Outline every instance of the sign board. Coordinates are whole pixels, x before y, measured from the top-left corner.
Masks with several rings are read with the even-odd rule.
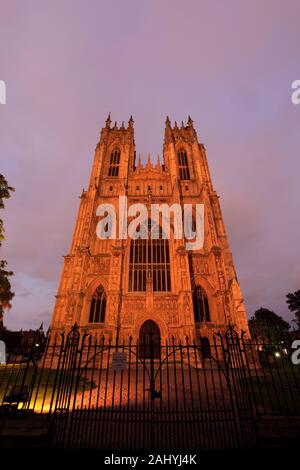
[[[119,370],[125,370],[126,366],[126,353],[124,352],[113,352],[112,364],[113,368],[114,371]]]

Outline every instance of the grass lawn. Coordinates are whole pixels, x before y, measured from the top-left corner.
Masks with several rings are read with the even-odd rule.
[[[34,408],[37,411],[41,411],[45,412],[49,411],[50,404],[53,396],[54,388],[58,389],[58,384],[64,384],[68,389],[75,390],[76,384],[76,376],[59,373],[55,370],[34,368],[31,364],[27,369],[25,364],[15,364],[15,365],[0,366],[0,405],[4,397],[8,393],[8,389],[16,385],[27,385],[29,390],[31,393],[30,408]],[[82,377],[79,379],[78,392],[80,392],[84,389],[89,390],[96,385]],[[54,401],[56,398],[56,392],[54,395]]]
[[[257,371],[257,375],[252,371],[251,377],[248,377],[246,383],[242,388],[247,389],[250,393],[250,398],[260,411],[265,412],[279,412],[283,413],[296,412],[300,413],[300,379],[299,368],[296,366],[292,366],[294,369],[282,367],[274,367]]]

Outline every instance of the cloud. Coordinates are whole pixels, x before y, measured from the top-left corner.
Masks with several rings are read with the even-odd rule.
[[[290,102],[290,85],[300,71],[296,60],[300,35],[298,21],[300,10],[299,2],[291,1],[284,7],[280,1],[255,2],[201,2],[190,0],[187,5],[177,1],[143,3],[136,1],[104,5],[91,0],[88,8],[81,2],[62,2],[58,16],[56,3],[25,2],[16,8],[8,2],[1,8],[0,31],[1,78],[7,83],[7,104],[0,109],[0,147],[1,171],[16,189],[4,213],[6,236],[2,254],[15,274],[13,284],[16,294],[11,311],[5,317],[10,327],[33,327],[41,314],[50,318],[62,264],[62,257],[69,249],[82,188],[87,186],[96,143],[108,112],[118,121],[127,120],[132,113],[135,121],[137,153],[162,153],[163,129],[166,114],[180,122],[189,114],[193,117],[200,141],[205,143],[214,185],[219,194],[230,243],[249,312],[262,305],[271,306],[289,318],[290,314],[285,304],[285,294],[299,287],[300,254],[298,249],[300,232],[299,209],[299,109]]]

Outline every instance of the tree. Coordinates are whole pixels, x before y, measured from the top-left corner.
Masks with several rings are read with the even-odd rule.
[[[252,335],[263,336],[269,336],[274,339],[280,335],[280,334],[288,332],[291,325],[280,316],[274,312],[266,308],[262,307],[256,311],[249,321],[249,325],[250,331]]]
[[[4,209],[5,208],[4,199],[6,199],[10,198],[11,194],[10,193],[14,191],[14,188],[10,187],[7,182],[4,176],[0,174],[0,209]],[[3,239],[4,241],[4,230],[3,221],[4,220],[0,219],[0,247],[2,244]]]
[[[293,320],[297,325],[299,329],[300,327],[300,290],[298,290],[293,293],[289,293],[286,295],[287,299],[286,301],[288,305],[289,310],[293,312],[295,312],[295,317],[297,317]]]
[[[11,308],[11,301],[14,295],[14,294],[11,290],[11,286],[10,282],[9,277],[13,275],[12,271],[6,271],[7,262],[4,260],[0,260],[0,328],[4,327],[3,326],[3,318],[4,310]],[[14,188],[10,187],[7,182],[4,176],[0,174],[0,210],[5,208],[4,200],[10,198],[11,194],[14,190]],[[3,221],[4,220],[0,219],[0,248],[4,239],[4,226]]]

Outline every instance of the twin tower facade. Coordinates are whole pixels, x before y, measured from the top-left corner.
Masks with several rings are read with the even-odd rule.
[[[79,210],[70,251],[64,258],[64,264],[50,328],[53,333],[69,330],[74,323],[82,330],[97,338],[135,340],[150,334],[158,335],[164,340],[173,337],[183,339],[187,336],[192,339],[202,336],[209,338],[215,331],[224,331],[230,321],[239,330],[248,331],[247,318],[242,295],[227,238],[217,193],[213,188],[204,145],[198,142],[197,134],[190,116],[186,124],[172,126],[170,120],[166,119],[163,150],[163,161],[152,163],[150,157],[144,166],[136,157],[134,135],[134,123],[131,116],[127,126],[112,125],[109,115],[96,148],[88,189],[82,192]],[[147,239],[117,238],[100,239],[96,233],[99,218],[96,213],[99,204],[110,204],[115,207],[118,216],[119,196],[126,196],[129,205],[141,203],[148,207],[152,204],[204,205],[204,242],[202,247],[196,250],[187,250],[184,235],[181,239],[175,238],[171,219],[170,238]],[[145,220],[146,227],[150,227],[149,220]]]

